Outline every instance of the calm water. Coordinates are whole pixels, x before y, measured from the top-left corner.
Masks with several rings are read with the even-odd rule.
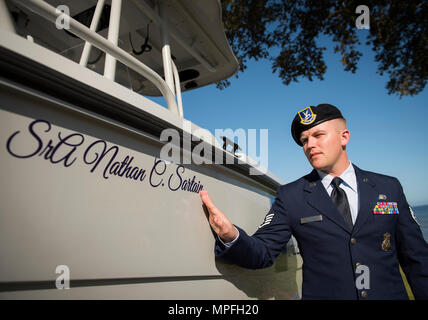
[[[425,206],[420,206],[412,207],[413,210],[415,214],[416,218],[419,223],[424,237],[426,242],[428,242],[428,205],[423,205]]]

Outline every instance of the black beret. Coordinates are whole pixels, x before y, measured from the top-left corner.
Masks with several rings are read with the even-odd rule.
[[[343,118],[342,114],[338,108],[332,105],[328,104],[320,104],[317,106],[310,106],[303,109],[298,112],[295,117],[292,123],[291,128],[292,137],[298,145],[303,146],[300,140],[300,136],[302,132],[311,128],[326,121],[338,118]]]

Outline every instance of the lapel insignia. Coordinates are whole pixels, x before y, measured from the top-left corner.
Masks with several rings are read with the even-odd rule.
[[[316,186],[316,182],[311,182],[309,185],[309,187],[315,187]]]
[[[391,245],[390,240],[391,235],[388,232],[384,234],[384,239],[381,246],[383,251],[387,251],[389,250]]]
[[[373,210],[373,214],[379,215],[390,214],[398,215],[399,213],[398,207],[396,202],[377,202],[377,203],[374,209]]]
[[[379,194],[378,199],[381,200],[386,200],[387,199],[386,195],[382,194]]]

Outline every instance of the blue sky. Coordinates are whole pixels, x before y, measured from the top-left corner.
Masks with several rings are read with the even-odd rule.
[[[426,166],[428,162],[428,89],[413,97],[399,97],[395,95],[388,95],[385,88],[388,77],[377,74],[377,65],[374,59],[374,52],[367,46],[361,44],[360,49],[363,53],[356,74],[344,71],[340,60],[342,56],[333,53],[333,45],[328,39],[320,44],[326,47],[325,60],[328,68],[323,81],[315,78],[312,82],[304,79],[286,86],[281,81],[277,75],[272,73],[271,64],[268,60],[250,61],[245,72],[239,74],[239,78],[230,78],[231,86],[224,90],[219,90],[213,85],[183,93],[184,117],[200,127],[208,129],[214,134],[215,129],[269,129],[269,156],[268,169],[286,182],[291,182],[306,174],[312,169],[305,157],[301,148],[292,139],[290,131],[291,122],[297,111],[307,106],[328,103],[338,106],[348,121],[348,127],[351,133],[351,140],[347,148],[349,157],[352,162],[363,169],[397,177],[402,183],[408,202],[413,206],[428,204],[428,170]],[[362,34],[368,31],[360,30]]]

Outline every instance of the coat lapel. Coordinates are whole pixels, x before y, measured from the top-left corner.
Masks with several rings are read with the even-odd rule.
[[[307,200],[308,204],[327,217],[339,226],[349,233],[351,233],[351,229],[346,223],[344,219],[339,212],[321,182],[321,180],[315,169],[306,177],[306,184],[304,189],[307,193]]]
[[[365,172],[354,165],[357,180],[359,200],[359,208],[357,218],[354,226],[353,233],[357,233],[358,231],[372,214],[372,210],[376,204],[378,195],[375,188],[375,182],[371,179],[368,178]]]

